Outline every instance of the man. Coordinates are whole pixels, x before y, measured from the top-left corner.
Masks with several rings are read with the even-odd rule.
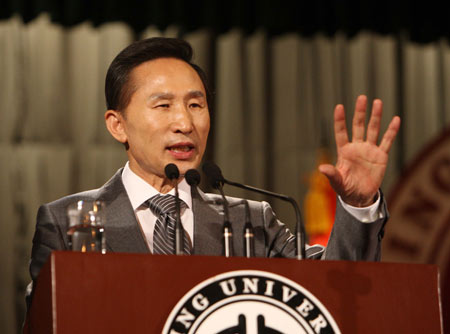
[[[66,206],[78,200],[100,200],[106,203],[106,243],[108,252],[143,252],[164,253],[160,246],[160,215],[152,207],[152,200],[162,194],[174,194],[174,183],[166,178],[163,168],[170,163],[176,164],[182,176],[189,169],[198,167],[203,157],[210,125],[209,111],[211,96],[203,71],[191,62],[192,50],[186,42],[177,39],[156,38],[135,42],[126,48],[114,59],[107,73],[105,90],[108,109],[105,114],[106,126],[111,135],[125,146],[129,161],[102,188],[65,197],[40,207],[38,214],[30,267],[31,276],[34,282],[52,250],[68,249]],[[365,139],[365,114],[367,98],[361,95],[357,100],[353,122],[353,140],[348,140],[343,105],[336,106],[334,117],[338,158],[336,166],[322,165],[319,170],[326,175],[339,196],[335,225],[326,249],[320,246],[307,246],[307,258],[363,260],[379,260],[380,244],[388,214],[379,188],[388,162],[388,153],[400,125],[400,118],[394,117],[379,146],[377,143],[383,102],[375,99]],[[215,196],[190,187],[182,177],[178,187],[183,206],[181,221],[186,234],[187,254],[222,255],[222,217],[221,206],[209,203]],[[256,256],[273,257],[293,257],[295,253],[293,237],[285,226],[278,221],[267,203],[250,201],[251,216],[254,227]],[[236,206],[229,211],[235,232],[243,229],[244,208]],[[243,241],[240,233],[235,233],[234,244],[235,255],[243,255]],[[229,198],[231,204],[239,200]]]

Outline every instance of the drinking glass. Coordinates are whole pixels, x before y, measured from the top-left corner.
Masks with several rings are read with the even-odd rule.
[[[71,204],[67,207],[67,212],[69,223],[69,229],[67,233],[69,240],[69,246],[72,251],[89,252],[97,252],[106,253],[105,238],[104,228],[105,220],[105,207],[104,202],[96,200],[97,201],[89,201],[81,200]]]

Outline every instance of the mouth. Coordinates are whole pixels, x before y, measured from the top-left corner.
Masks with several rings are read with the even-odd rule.
[[[191,146],[179,146],[175,147],[169,147],[169,150],[175,152],[187,152],[193,149],[193,147]]]
[[[173,157],[177,158],[178,159],[186,159],[191,158],[193,154],[195,149],[195,145],[191,143],[187,142],[185,143],[178,143],[167,147],[167,149]]]

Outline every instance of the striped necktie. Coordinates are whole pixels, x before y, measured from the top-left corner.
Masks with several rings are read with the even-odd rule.
[[[155,225],[153,236],[153,254],[175,254],[175,235],[176,213],[176,201],[175,196],[169,195],[158,195],[160,194],[154,196],[147,201],[147,204],[150,209],[157,218]],[[184,238],[183,248],[184,254],[191,254],[191,244],[187,232],[183,230]],[[187,206],[185,202],[180,199],[180,209],[186,208]]]

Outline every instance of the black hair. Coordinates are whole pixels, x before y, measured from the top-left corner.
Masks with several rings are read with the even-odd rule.
[[[108,110],[112,110],[123,111],[128,105],[134,92],[133,87],[129,84],[131,71],[142,63],[160,58],[175,58],[186,62],[197,72],[202,82],[206,92],[206,97],[209,110],[211,110],[212,98],[211,90],[208,83],[205,72],[197,65],[192,62],[193,51],[191,45],[187,42],[181,39],[175,38],[171,38],[155,37],[134,42],[121,51],[114,59],[108,69],[105,82],[105,89],[106,105]]]

